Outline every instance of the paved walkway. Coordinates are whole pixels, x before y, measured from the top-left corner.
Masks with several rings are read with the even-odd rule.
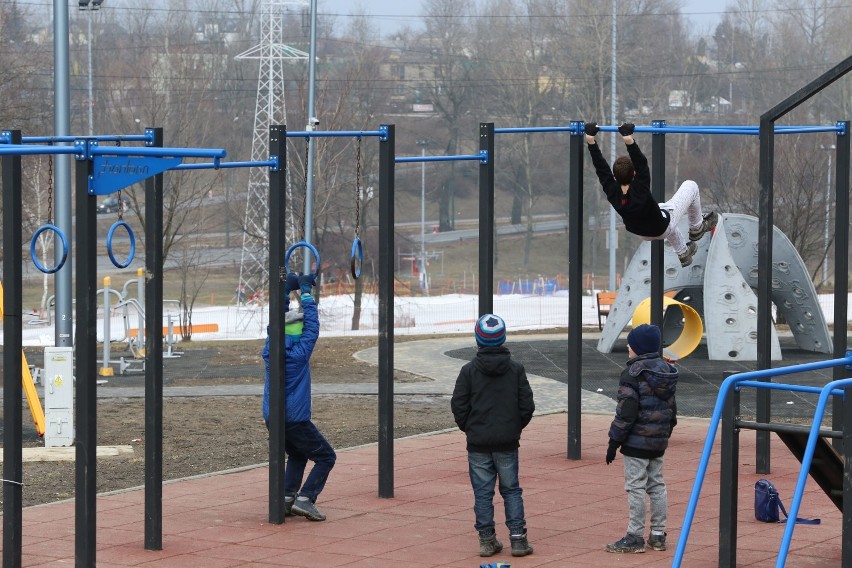
[[[395,441],[394,498],[378,498],[377,449],[375,445],[342,451],[319,505],[329,518],[320,524],[294,517],[279,526],[267,523],[268,468],[264,466],[168,483],[164,487],[163,551],[143,550],[144,493],[140,489],[98,496],[97,565],[102,568],[125,566],[166,567],[212,567],[259,566],[377,568],[472,568],[487,560],[478,556],[463,434],[453,431]],[[608,467],[603,460],[609,416],[584,414],[582,460],[566,460],[566,414],[537,415],[523,435],[521,454],[521,474],[530,539],[536,553],[526,558],[513,558],[505,551],[487,561],[511,562],[511,566],[670,567],[707,426],[705,420],[685,419],[679,423],[666,458],[669,501],[669,551],[620,556],[606,553],[602,547],[625,533],[626,513],[621,458]],[[68,566],[74,559],[74,503],[66,502],[24,509],[24,566]],[[840,565],[841,515],[824,494],[811,482],[800,514],[823,518],[820,526],[797,525],[787,566],[835,567]],[[739,509],[738,566],[772,566],[784,528],[752,520],[753,483],[759,478],[750,466],[754,436],[743,432]],[[683,562],[691,568],[716,566],[718,519],[718,456],[712,463]],[[773,479],[788,504],[798,469],[797,461],[773,438]],[[504,542],[508,540],[499,497],[495,498],[498,535]]]
[[[510,562],[514,568],[541,566],[670,566],[708,424],[704,419],[681,419],[666,456],[669,503],[669,551],[624,556],[607,554],[603,545],[624,535],[627,518],[621,457],[608,467],[603,460],[613,401],[594,393],[584,393],[582,427],[582,460],[566,460],[565,385],[531,375],[538,411],[522,440],[521,471],[530,540],[536,551],[531,557],[514,558],[506,551],[489,559],[479,558],[463,434],[455,430],[397,440],[394,449],[394,498],[378,498],[377,445],[338,451],[338,461],[318,505],[329,516],[326,522],[316,523],[291,517],[282,525],[268,524],[268,466],[262,465],[164,484],[163,551],[143,550],[144,494],[142,488],[98,496],[97,566],[101,567],[230,566],[467,568],[494,561]],[[70,501],[24,509],[24,566],[66,566],[74,562],[74,502]],[[821,526],[797,525],[787,566],[840,566],[841,514],[813,482],[808,484],[801,516],[822,517]],[[752,512],[754,475],[754,432],[741,433],[738,566],[772,566],[784,527],[755,522]],[[395,345],[395,368],[433,378],[433,382],[396,384],[396,393],[449,394],[462,361],[445,357],[442,351],[464,345],[466,338],[426,340]],[[686,551],[684,567],[717,566],[719,467],[717,454],[712,463]],[[773,480],[788,505],[800,465],[777,439],[772,438]],[[315,385],[316,393],[375,392],[375,384],[356,385]],[[508,546],[499,495],[495,499],[499,536]],[[215,394],[251,394],[247,388],[215,387]],[[191,388],[167,388],[167,396],[198,396]],[[137,396],[135,392],[120,393],[121,387],[110,387],[111,396]],[[375,350],[366,350],[358,356],[375,363]]]

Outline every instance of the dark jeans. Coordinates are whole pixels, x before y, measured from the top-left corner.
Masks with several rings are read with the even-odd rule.
[[[494,509],[493,502],[495,483],[499,478],[499,490],[504,502],[506,524],[512,534],[521,534],[526,526],[522,493],[518,478],[518,449],[510,451],[488,453],[468,452],[470,478],[474,494],[475,527],[477,531],[490,530],[494,528]]]
[[[322,491],[324,487],[330,472],[335,465],[336,455],[331,445],[311,421],[285,423],[285,451],[288,457],[285,468],[284,483],[284,491],[286,496],[297,495],[307,497],[313,502]],[[303,485],[302,482],[307,464],[309,460],[315,463]]]

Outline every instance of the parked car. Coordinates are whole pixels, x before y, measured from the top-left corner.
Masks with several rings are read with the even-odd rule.
[[[117,195],[109,195],[97,205],[97,214],[114,213],[118,211],[118,199]],[[129,210],[130,206],[130,200],[126,197],[122,196],[121,200],[122,202],[122,211],[125,212]]]

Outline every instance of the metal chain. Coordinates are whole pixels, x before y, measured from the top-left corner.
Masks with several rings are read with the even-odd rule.
[[[123,209],[122,193],[120,188],[117,193],[118,209],[118,220],[121,221],[123,220]],[[121,141],[119,138],[116,142],[116,146],[119,147],[121,146]]]
[[[52,212],[53,190],[53,155],[51,154],[48,161],[48,195],[47,199],[48,203],[47,220],[47,224],[52,224]]]
[[[355,237],[360,238],[360,212],[361,190],[361,145],[362,139],[358,136],[356,148],[356,174],[355,197]]]

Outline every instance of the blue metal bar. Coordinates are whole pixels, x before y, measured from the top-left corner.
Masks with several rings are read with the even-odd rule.
[[[801,364],[773,369],[765,369],[731,375],[722,382],[714,408],[704,446],[697,470],[693,487],[684,517],[681,533],[677,545],[672,563],[672,568],[679,568],[683,559],[691,525],[694,516],[719,424],[724,403],[729,393],[735,385],[750,380],[817,370],[839,366],[852,364],[852,352],[848,352],[846,357],[819,362]],[[760,388],[764,388],[773,383],[761,383]]]
[[[423,156],[401,157],[395,157],[395,163],[433,162],[450,161],[460,161],[471,160],[482,161],[484,155],[476,154],[474,155],[462,155],[440,156]],[[487,156],[484,157],[487,161]]]
[[[776,568],[783,568],[785,564],[803,495],[812,462],[814,452],[829,396],[833,394],[835,388],[844,388],[852,385],[852,379],[848,378],[833,381],[825,385],[819,398],[815,412],[813,421],[804,453],[798,478],[788,516],[776,563]]]
[[[762,388],[770,390],[781,390],[793,392],[802,392],[814,394],[819,394],[823,391],[824,387],[814,387],[802,385],[798,385],[779,383],[771,383],[755,381],[742,381],[733,388],[738,391],[743,387],[749,387]],[[833,395],[843,396],[844,392],[839,390],[832,393]]]
[[[194,158],[224,158],[227,154],[226,150],[222,149],[198,148],[175,148],[143,147],[110,147],[90,146],[90,152],[91,156],[104,155],[129,156],[169,157]],[[0,152],[4,149],[0,147]]]
[[[84,136],[28,136],[22,137],[22,143],[29,144],[72,143],[80,139],[91,140],[96,140],[102,142],[149,142],[153,139],[149,135],[143,134],[141,135],[106,135]],[[11,144],[11,139],[8,130],[0,133],[0,144]]]
[[[643,126],[635,126],[635,133],[687,133],[708,134],[759,135],[759,127],[748,127],[736,126],[732,127],[720,126],[677,126],[667,125],[663,127]],[[842,133],[843,129],[835,125],[830,126],[777,126],[774,131],[779,134],[830,132]],[[618,132],[618,126],[599,126],[601,132]]]
[[[277,160],[269,160],[267,161],[244,161],[212,163],[202,163],[180,164],[171,169],[174,170],[190,170],[213,169],[221,168],[222,169],[248,167],[262,167],[277,168]]]
[[[5,146],[0,146],[0,155],[36,155],[59,154],[75,154],[79,151],[73,146],[45,146],[23,145],[9,145]]]
[[[358,138],[363,137],[378,137],[385,141],[388,132],[384,130],[376,130],[374,131],[289,131],[285,134],[287,138],[300,137],[310,138],[323,137],[354,137]]]
[[[527,133],[550,132],[570,132],[568,133],[578,132],[579,127],[570,125],[568,126],[544,127],[525,127],[503,128],[495,128],[494,130],[495,134],[502,133]]]

